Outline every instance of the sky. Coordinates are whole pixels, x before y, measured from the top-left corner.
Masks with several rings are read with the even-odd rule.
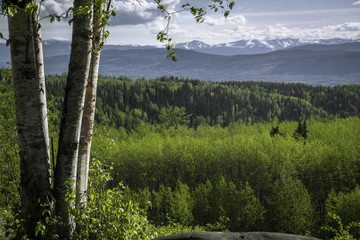
[[[235,0],[235,5],[230,15],[225,19],[221,13],[208,12],[203,23],[198,24],[189,12],[182,12],[172,15],[169,33],[175,43],[188,42],[194,40],[199,40],[209,44],[232,42],[244,39],[273,39],[282,38],[323,39],[335,38],[360,39],[360,0]],[[154,0],[112,0],[117,16],[111,19],[110,26],[106,27],[111,32],[106,44],[160,45],[156,38],[157,33],[165,28],[167,22],[162,14],[156,7]],[[45,18],[42,22],[42,39],[49,39],[70,40],[72,31],[65,18],[59,23],[49,23],[49,19]],[[46,0],[42,3],[41,10],[42,17],[52,13],[62,14],[72,5],[72,0]],[[211,0],[164,0],[165,6],[169,12],[178,11],[181,5],[188,2],[197,6],[208,6]],[[5,17],[0,18],[0,32],[7,36],[7,22]]]

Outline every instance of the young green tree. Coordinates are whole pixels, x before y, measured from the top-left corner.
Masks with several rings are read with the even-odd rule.
[[[270,217],[273,222],[273,230],[279,232],[283,232],[304,235],[313,227],[314,221],[313,208],[310,196],[307,190],[301,182],[296,176],[296,170],[291,162],[284,162],[280,170],[279,178],[274,185],[274,193],[271,205]]]
[[[180,125],[189,125],[190,121],[189,119],[191,115],[186,113],[186,109],[183,107],[178,107],[171,106],[167,108],[162,108],[158,117],[161,124],[162,123],[167,128],[174,127],[175,129]]]

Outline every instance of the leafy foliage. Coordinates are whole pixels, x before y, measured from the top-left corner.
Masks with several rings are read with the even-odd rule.
[[[139,201],[141,207],[147,208],[151,202],[147,215],[150,221],[156,224],[175,222],[179,224],[205,225],[214,226],[222,219],[230,219],[222,226],[232,231],[245,231],[266,230],[322,236],[319,228],[324,225],[327,210],[325,204],[329,194],[334,187],[336,192],[346,189],[354,189],[359,181],[359,143],[360,119],[356,118],[338,119],[323,121],[310,120],[308,126],[309,131],[306,145],[292,137],[298,122],[283,122],[278,124],[284,136],[272,138],[268,133],[272,127],[272,123],[247,126],[243,124],[230,124],[227,128],[213,127],[201,124],[196,130],[182,126],[177,129],[160,129],[153,126],[129,133],[124,132],[119,135],[112,135],[111,150],[106,154],[110,162],[114,163],[112,174],[114,178],[113,184],[123,181],[131,190],[131,199]],[[181,203],[173,197],[179,188],[180,182],[184,192]],[[94,139],[99,138],[96,133]]]
[[[189,119],[191,115],[186,114],[186,109],[183,107],[180,108],[178,107],[169,106],[171,107],[165,108],[165,107],[160,110],[159,119],[160,123],[165,125],[164,126],[167,128],[172,127],[176,128],[180,125],[187,125],[191,124]]]
[[[354,190],[346,193],[342,192],[337,193],[334,191],[331,192],[327,200],[327,211],[332,214],[328,216],[330,221],[330,223],[335,221],[341,227],[340,230],[342,229],[345,230],[343,225],[347,226],[346,229],[347,232],[356,238],[360,238],[360,223],[359,219],[360,213],[360,187],[356,186]]]
[[[10,69],[2,68],[0,70],[0,150],[0,164],[1,168],[0,173],[0,208],[4,207],[10,203],[12,195],[12,193],[17,191],[17,186],[20,180],[19,161],[18,155],[17,136],[15,125],[15,111],[14,94],[12,84],[12,77]]]
[[[328,216],[328,220],[330,223],[324,227],[322,227],[330,236],[332,240],[353,240],[358,239],[358,237],[360,229],[360,222],[352,222],[347,225],[344,226],[340,217],[337,215],[329,211]],[[353,233],[355,229],[355,235],[354,237],[351,233],[352,231]]]
[[[88,203],[72,209],[73,216],[80,222],[80,230],[75,233],[74,238],[91,238],[148,239],[157,236],[194,230],[239,231],[277,231],[340,239],[347,237],[358,238],[358,202],[360,175],[359,152],[360,121],[358,117],[357,86],[346,86],[329,88],[290,84],[250,83],[209,83],[200,81],[165,78],[148,81],[141,79],[136,81],[123,77],[119,79],[104,76],[100,83],[97,113],[98,117],[94,134],[91,174],[91,186],[87,194]],[[7,69],[1,69],[0,138],[1,150],[0,161],[2,169],[0,187],[4,193],[0,197],[15,204],[13,208],[2,212],[0,219],[6,220],[10,236],[23,238],[21,217],[16,210],[19,167],[17,163],[17,148],[10,74]],[[55,138],[57,134],[58,117],[62,100],[63,76],[48,76],[49,115],[51,130],[50,135]],[[60,222],[53,216],[50,204],[44,203],[43,219],[37,224],[37,233],[47,239],[57,239],[54,230]],[[166,123],[157,125],[159,116],[171,115],[173,111],[178,119],[167,128]],[[306,129],[306,144],[293,138],[295,128],[302,129]],[[270,132],[281,132],[281,137],[271,137]],[[328,104],[334,96],[338,97],[336,101]],[[301,106],[312,109],[307,113]],[[287,98],[289,105],[281,105]],[[265,111],[268,101],[270,113]],[[70,201],[74,198],[71,192],[68,196]],[[338,117],[356,116],[342,119]],[[319,230],[323,225],[326,231]],[[303,138],[301,130],[298,137]],[[300,110],[292,110],[298,106]]]
[[[71,212],[74,217],[76,222],[80,223],[79,228],[74,234],[73,239],[150,239],[156,236],[151,232],[151,228],[147,221],[145,216],[141,209],[139,209],[136,203],[124,201],[122,186],[121,184],[117,187],[110,189],[107,186],[111,178],[108,171],[109,169],[99,161],[94,161],[91,167],[89,179],[90,183],[89,191],[87,193],[87,202],[73,208]],[[69,201],[75,196],[69,194]]]

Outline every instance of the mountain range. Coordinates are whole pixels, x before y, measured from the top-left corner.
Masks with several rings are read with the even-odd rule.
[[[165,58],[167,51],[163,48],[152,46],[120,45],[106,45],[101,54],[100,73],[106,75],[125,75],[135,79],[143,77],[148,79],[164,75],[170,75],[212,81],[262,81],[285,82],[300,82],[315,85],[334,85],[354,83],[360,84],[360,40],[351,40],[337,39],[308,41],[287,38],[267,41],[257,40],[245,40],[229,43],[210,45],[199,41],[195,41],[175,45],[175,52],[179,60],[175,64]],[[61,74],[67,71],[71,42],[52,40],[45,40],[43,43],[46,74]],[[4,44],[0,44],[0,66],[4,66],[10,58],[9,49]]]
[[[256,39],[250,40],[241,40],[233,42],[210,45],[200,41],[196,40],[190,42],[184,43],[175,44],[176,48],[192,50],[199,52],[220,55],[232,56],[236,55],[253,54],[258,54],[272,52],[278,50],[282,50],[291,48],[296,47],[308,45],[333,45],[350,43],[359,42],[359,40],[340,39],[338,38],[330,39],[308,40],[289,38],[281,38],[283,39],[261,40]]]

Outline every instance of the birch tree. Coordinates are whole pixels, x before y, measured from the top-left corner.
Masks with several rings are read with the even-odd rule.
[[[74,0],[73,17],[73,26],[72,41],[67,81],[65,91],[64,102],[60,127],[58,153],[54,179],[54,192],[56,200],[56,213],[61,219],[64,225],[60,227],[59,236],[63,239],[70,238],[72,232],[75,225],[71,220],[68,210],[68,204],[65,198],[68,188],[74,188],[76,183],[77,166],[79,143],[85,96],[85,92],[89,74],[91,51],[91,38],[92,26],[93,4],[93,0]]]
[[[25,222],[23,227],[30,237],[35,237],[35,227],[36,223],[41,217],[41,211],[39,202],[52,204],[52,195],[50,187],[50,158],[48,128],[45,80],[42,52],[42,48],[38,18],[38,9],[35,1],[14,1],[13,3],[9,2],[1,8],[8,13],[9,40],[11,51],[11,60],[13,72],[16,114],[16,124],[19,148],[21,176],[21,193],[22,209]]]
[[[91,59],[85,97],[84,110],[81,127],[80,142],[79,148],[77,172],[76,189],[76,199],[77,203],[82,203],[86,202],[86,192],[88,188],[88,179],[90,158],[91,146],[94,124],[96,101],[96,96],[98,75],[100,60],[100,52],[103,45],[104,44],[103,33],[105,27],[103,22],[99,21],[102,17],[104,5],[104,0],[97,1],[95,1],[94,8],[92,39]],[[109,13],[110,1],[108,4],[107,13]]]

